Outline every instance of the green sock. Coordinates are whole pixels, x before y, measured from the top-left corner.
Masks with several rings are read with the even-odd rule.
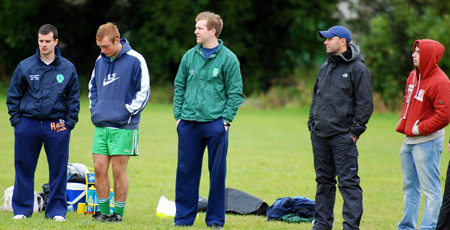
[[[114,212],[118,214],[122,217],[123,217],[124,210],[125,204],[125,202],[119,202],[115,201],[115,203]]]
[[[107,198],[99,198],[98,200],[99,206],[99,210],[101,214],[104,214],[108,216],[110,215],[110,204],[109,197]]]

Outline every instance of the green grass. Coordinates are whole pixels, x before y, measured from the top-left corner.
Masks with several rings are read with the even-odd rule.
[[[274,110],[257,110],[249,108],[241,108],[230,129],[230,139],[228,157],[227,186],[241,190],[264,200],[270,205],[279,197],[305,196],[314,199],[315,193],[315,177],[309,133],[306,126],[308,109],[293,108]],[[177,137],[171,105],[149,104],[142,116],[140,131],[140,156],[130,159],[128,170],[130,185],[123,223],[113,224],[92,222],[90,216],[73,213],[68,213],[67,222],[59,223],[44,219],[44,213],[35,214],[32,218],[22,221],[13,221],[11,212],[0,212],[0,229],[171,229],[174,220],[156,218],[156,208],[161,195],[174,200],[175,176],[177,156]],[[398,118],[397,114],[386,113],[373,115],[366,132],[358,142],[361,184],[364,191],[364,213],[360,229],[396,229],[396,225],[402,216],[403,205],[402,182],[398,152],[404,137],[394,131]],[[0,153],[0,193],[14,184],[13,152],[14,148],[13,128],[9,124],[4,95],[0,100]],[[83,100],[79,123],[73,131],[71,138],[69,163],[82,163],[92,168],[93,162],[90,151],[94,127],[91,123],[87,100]],[[225,229],[311,229],[311,224],[291,224],[275,221],[267,222],[265,217],[249,216],[227,215]],[[45,154],[42,150],[37,169],[35,181],[35,191],[42,192],[41,184],[48,183],[48,170]],[[335,229],[342,229],[342,198],[338,192],[335,207]],[[207,158],[205,153],[204,165],[200,189],[200,196],[208,197],[208,185]],[[204,221],[205,213],[200,213],[199,218],[191,229],[206,229]],[[446,171],[449,154],[444,150],[441,163],[441,173]],[[445,173],[440,178],[445,182]]]

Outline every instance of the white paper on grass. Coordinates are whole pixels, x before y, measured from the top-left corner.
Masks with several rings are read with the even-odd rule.
[[[167,217],[174,218],[176,211],[175,201],[170,201],[170,200],[164,196],[161,196],[161,197],[158,204],[156,212],[156,216],[163,218],[169,218]]]

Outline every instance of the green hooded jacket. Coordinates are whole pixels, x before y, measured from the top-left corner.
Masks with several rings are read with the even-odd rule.
[[[239,62],[236,56],[233,52],[223,45],[223,41],[219,39],[219,48],[205,60],[201,45],[199,44],[187,51],[182,58],[174,83],[175,89],[173,103],[173,112],[176,120],[181,119],[190,121],[207,122],[222,118],[230,123],[236,115],[238,107],[243,103],[243,85]]]

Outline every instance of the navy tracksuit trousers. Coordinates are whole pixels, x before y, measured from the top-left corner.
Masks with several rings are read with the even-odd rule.
[[[226,132],[221,118],[214,121],[208,122],[203,122],[187,121],[181,120],[177,128],[178,136],[178,161],[176,179],[176,196],[175,200],[176,206],[175,224],[180,225],[191,225],[194,223],[198,209],[199,189],[203,157],[206,146],[208,149],[208,164],[210,179],[210,188],[205,223],[209,226],[215,223],[223,226],[225,222],[225,192],[226,162],[228,143],[228,132]]]
[[[349,134],[340,134],[329,137],[321,137],[311,134],[311,138],[314,157],[314,166],[316,174],[316,178],[317,186],[315,203],[316,207],[314,230],[331,230],[333,227],[334,216],[333,211],[335,202],[337,177],[339,190],[344,200],[342,215],[344,219],[343,226],[343,230],[359,229],[361,218],[363,213],[362,190],[360,186],[360,179],[358,175],[358,161],[357,163],[358,152],[356,146],[352,138]]]
[[[42,121],[30,118],[22,117],[20,121],[14,128],[15,138],[15,181],[12,204],[14,215],[22,214],[28,217],[32,215],[34,203],[34,184],[35,172],[41,149],[43,144],[47,156],[47,160],[49,168],[49,180],[50,196],[45,211],[45,218],[52,218],[55,216],[66,216],[67,208],[66,188],[67,184],[67,168],[69,152],[70,129],[63,123],[62,124],[57,120],[48,120]]]

